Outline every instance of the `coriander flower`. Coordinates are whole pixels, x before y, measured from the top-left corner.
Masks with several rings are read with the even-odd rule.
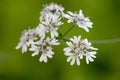
[[[61,44],[58,42],[58,40],[47,37],[47,38],[43,40],[44,39],[42,39],[34,44],[35,45],[32,45],[30,49],[28,50],[33,51],[35,52],[31,55],[33,56],[38,55],[40,53],[42,53],[40,58],[39,61],[42,62],[42,61],[47,62],[47,57],[50,58],[54,57],[52,56],[54,53],[52,50],[52,46]]]
[[[36,39],[35,35],[36,37],[35,29],[29,29],[27,32],[25,29],[25,32],[24,30],[20,39],[20,41],[16,47],[16,49],[18,49],[22,47],[22,53],[26,52],[27,51],[27,47],[31,45],[32,44],[34,44],[34,40],[36,40]]]
[[[79,60],[79,57],[78,54],[75,53],[69,53],[69,54],[67,54],[66,56],[70,56],[67,58],[67,62],[70,62],[70,65],[73,65],[76,61],[77,65],[80,65],[80,60]],[[70,61],[71,61],[71,62]]]
[[[82,10],[80,10],[78,14],[76,13],[74,13],[70,11],[67,12],[69,13],[64,16],[68,19],[68,23],[73,22],[81,28],[82,28],[87,32],[89,32],[89,29],[87,28],[92,28],[92,24],[93,24],[88,17],[84,17],[83,12],[82,14]]]
[[[26,52],[27,50],[27,46],[29,46],[28,43],[28,37],[26,36],[22,36],[20,39],[20,41],[16,47],[16,49],[18,49],[22,47],[22,53]]]
[[[85,39],[81,41],[81,44],[82,54],[83,52],[85,57],[86,55],[86,63],[89,64],[89,61],[92,62],[95,60],[92,58],[96,58],[95,54],[97,53],[94,51],[99,49],[92,47],[90,41],[89,43],[87,39]],[[86,52],[84,54],[84,49],[86,49]]]
[[[95,60],[92,58],[96,58],[95,54],[97,53],[93,51],[94,52],[87,52],[89,53],[85,54],[86,58],[86,63],[89,64],[89,61],[92,62]]]
[[[41,39],[44,39],[45,38],[45,34],[48,33],[48,29],[46,28],[47,27],[42,24],[39,24],[36,28],[36,34],[38,34]]]
[[[38,26],[41,26],[39,28],[40,32],[39,30],[40,36],[45,37],[45,33],[46,33],[50,32],[51,36],[51,38],[57,37],[58,35],[58,31],[57,31],[59,27],[59,26],[63,24],[61,21],[61,15],[65,14],[64,13],[63,10],[64,12],[64,8],[61,6],[54,3],[52,3],[50,4],[45,6],[41,13],[40,19],[39,17],[41,23],[39,24],[42,24]],[[41,32],[43,33],[40,33]]]
[[[41,25],[38,26],[41,28],[40,34],[42,34],[45,36],[45,32],[46,33],[50,32],[52,38],[59,36],[58,35],[58,31],[57,31],[60,25],[64,24],[60,21],[61,19],[58,15],[54,14],[49,14],[45,17],[47,18],[43,21],[41,21]],[[41,32],[42,32],[43,33],[41,33]]]
[[[89,43],[87,39],[81,39],[81,36],[76,37],[75,35],[74,38],[70,38],[70,41],[65,43],[69,46],[63,49],[65,53],[66,56],[68,56],[67,61],[68,62],[72,61],[71,62],[70,64],[73,65],[76,61],[78,66],[79,64],[80,66],[80,59],[83,59],[83,56],[86,56],[86,62],[88,65],[89,61],[92,62],[93,61],[93,57],[94,59],[95,57],[96,52],[94,51],[98,49],[93,47],[92,48],[90,41]]]
[[[64,12],[64,8],[60,5],[53,3],[50,4],[43,7],[45,8],[41,11],[40,21],[41,19],[44,20],[44,19],[49,13],[58,15],[59,16],[63,15],[61,16],[65,15],[64,14],[63,10]]]

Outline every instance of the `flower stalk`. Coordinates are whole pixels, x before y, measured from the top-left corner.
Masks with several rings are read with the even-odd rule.
[[[68,29],[63,36],[64,37],[73,29],[75,25],[74,25]]]

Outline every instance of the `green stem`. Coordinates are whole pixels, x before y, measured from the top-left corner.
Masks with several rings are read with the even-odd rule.
[[[74,25],[70,28],[69,28],[63,36],[63,37],[67,35],[72,29],[74,26]]]
[[[120,42],[120,38],[115,38],[111,39],[101,40],[93,40],[89,41],[92,42],[94,44],[106,44],[119,43]]]
[[[62,38],[66,43],[66,41],[70,41],[69,38],[62,37],[64,38]]]

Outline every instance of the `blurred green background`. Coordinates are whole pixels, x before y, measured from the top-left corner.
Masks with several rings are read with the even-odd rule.
[[[39,23],[39,20],[40,12],[42,9],[44,4],[47,4],[53,2],[60,4],[64,7],[65,7],[65,13],[67,10],[72,11],[77,11],[80,9],[82,9],[85,16],[89,16],[91,20],[94,24],[94,28],[90,29],[90,33],[86,33],[83,29],[79,29],[78,27],[74,28],[67,36],[67,37],[71,37],[76,34],[76,35],[80,35],[79,34],[83,36],[83,38],[87,38],[90,40],[102,40],[118,38],[120,37],[120,0],[0,0],[0,80],[120,80],[120,42],[105,44],[98,44],[94,43],[93,46],[99,48],[98,54],[96,55],[97,57],[94,62],[89,64],[88,66],[85,61],[86,60],[81,60],[81,64],[80,66],[74,65],[75,66],[70,66],[70,64],[66,62],[66,55],[65,57],[62,50],[64,46],[65,47],[66,47],[65,43],[61,40],[61,45],[54,48],[55,53],[56,53],[52,59],[49,59],[48,63],[43,63],[38,62],[40,54],[39,56],[31,57],[31,52],[28,52],[24,54],[21,53],[21,50],[15,50],[15,47],[19,41],[20,35],[21,37],[21,33],[24,29],[28,29],[28,27],[32,28],[36,27]],[[71,25],[72,24],[66,24],[65,22],[65,25],[61,26],[60,30],[64,33]]]

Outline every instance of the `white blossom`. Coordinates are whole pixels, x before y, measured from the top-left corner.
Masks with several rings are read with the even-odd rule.
[[[42,20],[40,26],[39,24],[40,31],[39,31],[41,35],[45,36],[45,32],[46,33],[50,32],[52,38],[59,36],[58,35],[58,30],[59,26],[63,24],[60,20],[62,19],[57,15],[55,14],[48,14],[43,22]],[[41,34],[41,32],[42,32],[42,33]]]
[[[89,64],[89,61],[92,62],[95,60],[92,58],[96,58],[95,54],[97,53],[95,52],[89,52],[85,54],[86,58],[86,63]]]
[[[82,14],[82,10],[80,10],[78,14],[76,13],[74,13],[70,11],[67,12],[69,13],[64,16],[68,19],[68,23],[73,22],[81,28],[82,28],[87,32],[89,32],[89,29],[87,28],[92,28],[92,24],[93,24],[88,17],[84,17],[83,12]]]
[[[58,40],[47,37],[46,39],[42,39],[34,44],[35,45],[32,45],[30,49],[28,50],[33,51],[35,52],[31,55],[34,56],[38,55],[40,52],[42,53],[40,58],[39,61],[42,62],[42,61],[47,62],[47,57],[50,58],[52,58],[52,56],[54,53],[52,50],[52,46],[61,44],[58,42]]]
[[[34,40],[36,40],[36,39],[35,35],[36,37],[35,29],[30,29],[27,31],[28,30],[23,31],[22,36],[21,35],[20,41],[16,47],[16,49],[18,49],[22,47],[22,53],[26,52],[27,51],[27,47],[31,45],[32,44],[34,44]]]
[[[67,58],[67,62],[70,62],[70,65],[73,65],[76,61],[77,65],[80,65],[80,60],[79,60],[79,57],[78,54],[75,53],[69,53],[69,54],[67,54],[66,56],[70,56]],[[71,62],[70,61],[71,61]]]
[[[62,22],[61,21],[62,15],[64,14],[63,10],[64,12],[64,8],[61,6],[54,3],[52,3],[50,4],[45,6],[43,10],[42,9],[41,14],[40,18],[39,18],[41,23],[40,24],[38,27],[39,27],[39,32],[41,37],[42,35],[43,39],[45,37],[45,33],[46,33],[50,32],[51,38],[57,37],[58,35],[58,30],[59,26],[60,26],[64,23]]]
[[[55,53],[53,51],[49,50],[50,51],[46,51],[43,53],[42,54],[39,60],[41,63],[42,61],[47,62],[47,60],[48,62],[47,57],[49,58],[52,58],[54,56],[51,56]]]
[[[63,10],[64,12],[64,8],[60,5],[53,3],[50,4],[43,7],[45,8],[41,11],[41,13],[40,20],[44,20],[49,13],[58,15],[59,16],[63,16],[64,14]]]
[[[48,33],[48,28],[42,24],[39,24],[36,28],[36,34],[38,34],[41,39],[44,39],[45,38],[45,34]]]
[[[18,49],[22,47],[22,53],[26,52],[27,50],[27,46],[29,46],[28,43],[27,39],[28,41],[27,37],[28,38],[27,36],[22,36],[20,39],[20,41],[16,47],[16,49]]]
[[[65,53],[66,56],[68,56],[67,61],[68,62],[72,61],[71,62],[70,64],[73,65],[75,62],[76,61],[78,66],[79,64],[80,66],[80,59],[83,59],[83,56],[86,56],[86,63],[88,64],[90,60],[92,63],[93,59],[94,57],[95,59],[95,54],[96,54],[94,50],[97,50],[97,48],[92,47],[90,41],[89,43],[87,39],[81,39],[81,36],[76,37],[75,35],[74,38],[70,38],[70,41],[65,43],[69,46],[63,49]]]

